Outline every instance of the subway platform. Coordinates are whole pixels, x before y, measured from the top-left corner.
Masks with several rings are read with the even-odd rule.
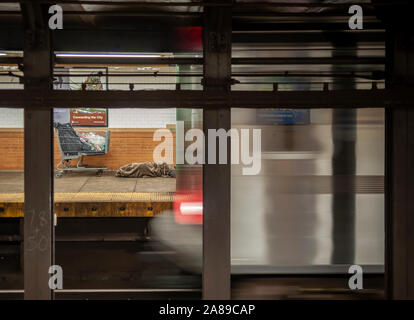
[[[66,173],[60,178],[54,180],[54,190],[55,212],[58,217],[152,217],[172,208],[173,194],[175,190],[176,178],[124,178],[116,177],[114,171],[109,171],[98,177],[93,173],[80,173],[74,172]],[[24,191],[24,173],[20,171],[0,171],[0,217],[15,218],[23,217]]]

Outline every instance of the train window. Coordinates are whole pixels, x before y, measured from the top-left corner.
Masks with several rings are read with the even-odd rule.
[[[351,265],[360,265],[364,273],[364,288],[371,288],[380,297],[383,291],[384,251],[384,109],[236,109],[232,110],[232,128],[239,130],[249,128],[252,142],[252,129],[259,129],[261,133],[261,171],[253,175],[244,175],[241,165],[232,164],[231,189],[231,257],[233,280],[232,285],[234,298],[256,298],[299,297],[303,298],[328,297],[334,292],[344,298],[348,293],[348,271]]]

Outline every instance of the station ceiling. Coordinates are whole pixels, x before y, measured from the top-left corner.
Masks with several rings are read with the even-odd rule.
[[[176,43],[181,31],[186,36],[194,28],[201,27],[203,7],[195,1],[172,0],[164,1],[162,5],[156,4],[152,1],[103,1],[99,0],[77,1],[60,1],[64,13],[63,30],[53,30],[54,46],[56,51],[153,52],[178,52],[182,49]],[[284,0],[272,1],[243,1],[250,4],[235,4],[233,8],[233,48],[244,50],[253,46],[267,47],[326,46],[373,45],[380,46],[384,44],[385,38],[384,25],[377,17],[373,6],[368,6],[364,13],[364,30],[350,32],[348,25],[349,16],[347,3],[356,1],[323,1],[301,0],[288,1]],[[0,50],[23,50],[23,29],[19,3],[0,0]],[[307,6],[299,6],[305,2]],[[183,6],[184,1],[189,5]],[[361,2],[372,3],[367,0]]]

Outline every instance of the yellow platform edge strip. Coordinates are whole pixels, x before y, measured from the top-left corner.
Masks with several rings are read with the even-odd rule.
[[[112,193],[93,192],[89,193],[54,193],[54,201],[58,203],[61,202],[143,202],[147,201],[156,202],[166,202],[173,201],[173,192],[150,192],[128,193]],[[24,203],[24,193],[0,193],[0,203]]]
[[[55,203],[54,210],[58,217],[64,217],[68,218],[73,217],[151,217],[166,213],[171,211],[173,206],[172,202],[65,202]],[[20,218],[24,216],[24,205],[22,202],[8,203],[0,203],[0,218]]]
[[[139,193],[54,193],[55,211],[59,217],[151,217],[172,209],[173,196],[172,192],[165,193],[147,192]],[[23,217],[24,193],[2,193],[0,196],[0,218],[18,218]]]

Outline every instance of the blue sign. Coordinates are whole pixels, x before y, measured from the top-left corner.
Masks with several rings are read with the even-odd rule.
[[[306,109],[260,109],[257,113],[257,120],[258,124],[269,125],[303,125],[310,124],[310,110]]]

